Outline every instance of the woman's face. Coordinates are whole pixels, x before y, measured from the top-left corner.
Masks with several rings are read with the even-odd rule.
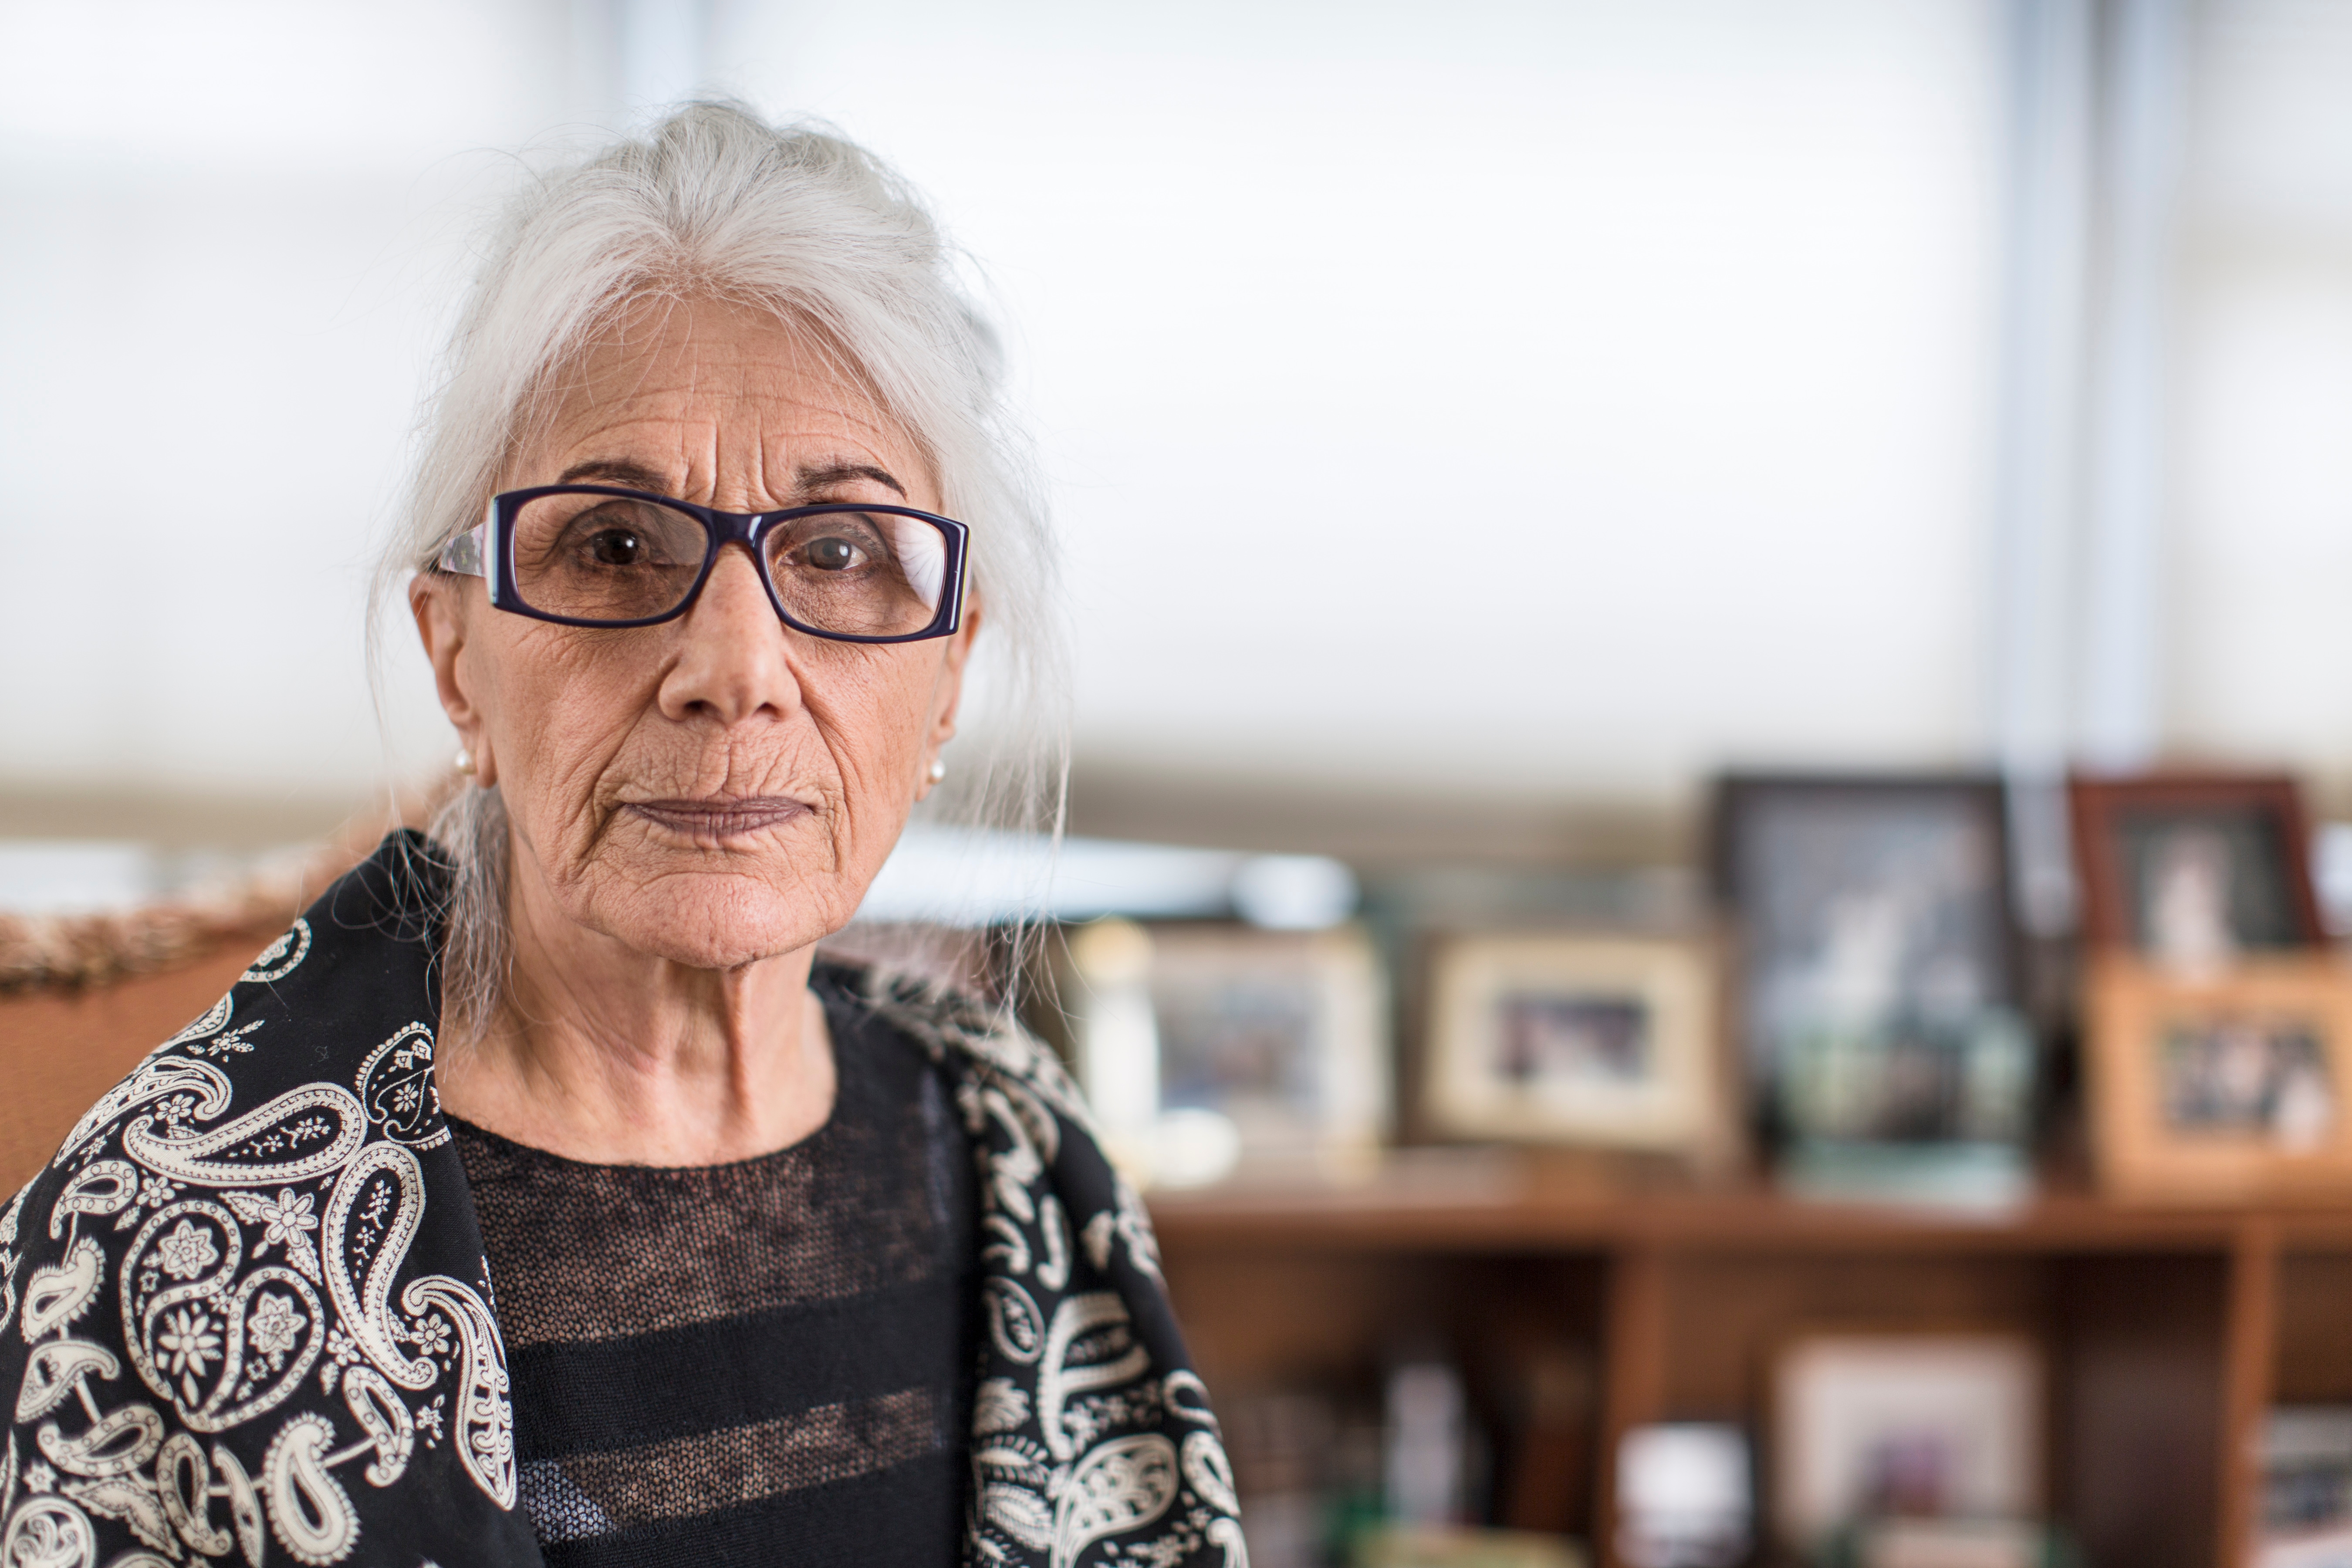
[[[519,919],[543,907],[637,950],[700,969],[723,969],[803,947],[845,924],[898,837],[952,723],[977,605],[954,637],[899,645],[847,645],[797,633],[780,622],[748,553],[726,549],[688,615],[650,628],[604,629],[561,626],[493,610],[480,578],[420,574],[411,596],[447,714],[477,760],[478,783],[500,786],[516,836],[512,893]],[[552,422],[507,468],[501,489],[564,482],[616,483],[741,513],[830,501],[890,503],[940,510],[936,481],[915,443],[804,335],[766,313],[719,302],[650,304],[629,314],[566,374]]]

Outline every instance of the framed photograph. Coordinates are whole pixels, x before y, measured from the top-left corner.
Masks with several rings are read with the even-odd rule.
[[[1780,1141],[1804,1145],[2016,1145],[2030,1131],[2034,1053],[2021,1005],[2020,965],[2011,908],[2005,795],[1991,776],[1846,776],[1738,775],[1720,784],[1715,823],[1716,879],[1738,933],[1734,1010],[1750,1088]]]
[[[1232,1117],[1241,1132],[1244,1153],[1298,1152],[1337,1144],[1353,1147],[1376,1144],[1387,1128],[1391,1069],[1382,970],[1368,939],[1358,927],[1315,932],[1276,931],[1226,925],[1173,923],[1153,927],[1151,995],[1160,1035],[1161,1110],[1208,1109]]]
[[[2085,938],[2094,948],[2130,950],[2179,970],[2224,967],[2240,954],[2319,946],[2326,939],[2310,870],[2307,828],[2298,787],[2291,778],[2273,775],[2158,774],[2124,778],[2079,777],[2070,782],[2070,806]]]
[[[2095,964],[2086,997],[2086,1056],[2095,1151],[2102,1184],[2121,1196],[2210,1203],[2352,1193],[2352,973],[2330,954],[2247,959],[2210,978],[2190,978],[2127,954],[2111,954]]]
[[[1316,931],[1271,931],[1224,922],[1137,922],[1106,919],[1072,931],[1060,988],[1077,1072],[1115,1158],[1138,1179],[1174,1186],[1202,1185],[1233,1175],[1346,1175],[1373,1161],[1389,1127],[1391,1071],[1385,973],[1367,936],[1355,926]]]
[[[1692,941],[1576,934],[1491,934],[1444,938],[1433,951],[1423,1106],[1432,1131],[1462,1138],[1608,1146],[1690,1154],[1705,1153],[1721,1127],[1715,971],[1708,948]]]
[[[2044,1373],[2040,1348],[2031,1337],[2011,1331],[1939,1332],[1828,1332],[1798,1336],[1782,1348],[1771,1367],[1771,1493],[1775,1531],[1790,1548],[1809,1553],[1842,1530],[1881,1519],[2031,1521],[2042,1510]]]
[[[2292,1539],[2306,1543],[2315,1538],[2333,1537],[2339,1550],[2352,1543],[2352,1408],[2339,1405],[2273,1406],[2264,1416],[2262,1441],[2263,1535],[2268,1541]]]

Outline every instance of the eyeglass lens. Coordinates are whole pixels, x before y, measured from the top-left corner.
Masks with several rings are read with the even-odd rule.
[[[649,501],[620,497],[558,493],[524,502],[512,521],[516,586],[524,604],[541,612],[589,621],[630,621],[656,617],[677,608],[692,590],[709,548],[709,536],[699,519]],[[762,542],[763,565],[789,616],[814,630],[859,637],[903,636],[924,630],[935,620],[947,573],[947,542],[941,531],[918,518],[845,509],[794,519],[771,529]]]

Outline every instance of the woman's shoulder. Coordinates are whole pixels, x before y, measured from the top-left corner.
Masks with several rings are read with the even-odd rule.
[[[1055,1052],[1022,1022],[1012,1004],[987,1000],[936,976],[883,962],[821,961],[817,978],[861,1011],[907,1039],[953,1079],[978,1093],[991,1088],[1017,1089],[1024,1099],[1034,1099],[1091,1137],[1094,1127],[1082,1093]]]
[[[322,894],[202,1016],[163,1041],[92,1106],[28,1185],[0,1210],[0,1386],[33,1391],[0,1420],[0,1506],[18,1476],[31,1490],[7,1526],[79,1542],[83,1563],[196,1551],[262,1560],[265,1527],[302,1561],[394,1564],[462,1551],[470,1563],[536,1563],[529,1520],[518,1511],[509,1384],[477,1228],[434,1089],[433,900],[422,840],[397,835]],[[364,1486],[331,1470],[370,1458]]]
[[[280,1150],[319,1137],[341,1155],[364,1140],[373,1125],[413,1143],[432,1120],[426,1108],[389,1093],[391,1078],[423,1080],[432,1061],[432,941],[440,894],[441,864],[432,844],[411,830],[388,834],[371,855],[337,878],[278,936],[259,950],[215,1002],[184,1026],[152,1046],[123,1078],[91,1104],[66,1136],[47,1169],[79,1168],[99,1144],[119,1134],[134,1152],[151,1145],[163,1156],[183,1142],[208,1137],[221,1145],[207,1155],[215,1174],[231,1184],[269,1163],[260,1147],[201,1131],[206,1122],[297,1097],[310,1115],[303,1127],[333,1123],[332,1133],[287,1133]]]

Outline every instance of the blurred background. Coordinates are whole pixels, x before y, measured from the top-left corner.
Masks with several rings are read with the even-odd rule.
[[[404,616],[368,639],[368,584],[479,226],[532,166],[704,91],[838,125],[929,193],[1000,323],[1066,549],[1074,692],[1069,846],[909,837],[864,913],[985,930],[1045,898],[1035,1022],[1082,1073],[1116,1153],[1152,1194],[1179,1308],[1223,1408],[1256,1563],[1696,1568],[1752,1560],[1885,1567],[2352,1563],[2352,985],[2329,946],[2352,930],[2352,0],[1654,0],[1107,6],[1029,0],[418,0],[0,5],[0,1189],[119,1071],[231,980],[341,826],[446,774],[453,744]],[[197,888],[212,901],[106,925]]]
[[[467,236],[519,174],[513,153],[587,139],[697,89],[829,119],[911,175],[979,263],[1000,311],[1070,557],[1079,829],[1369,852],[1633,861],[1687,855],[1704,777],[1724,763],[2052,766],[2179,753],[2293,765],[2332,802],[2352,791],[2352,7],[2322,0],[2115,5],[1903,0],[1136,7],[475,0],[450,5],[9,3],[0,6],[0,458],[13,476],[0,627],[0,831],[177,821],[248,836],[333,821],[383,782],[439,768],[450,745],[406,627],[388,628],[379,714],[362,641],[365,570],[397,497],[418,399],[467,265]],[[1272,552],[1315,561],[1312,599],[1276,595]]]

